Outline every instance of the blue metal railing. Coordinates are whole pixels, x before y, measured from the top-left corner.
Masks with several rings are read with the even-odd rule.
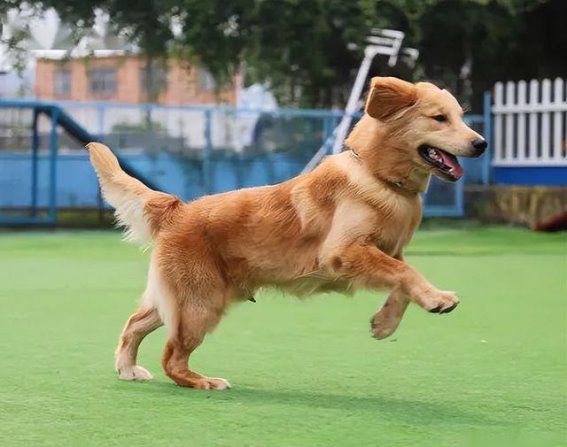
[[[14,214],[0,215],[0,223],[9,224],[53,224],[57,221],[57,167],[58,157],[59,127],[72,136],[83,146],[89,142],[100,140],[81,126],[56,103],[22,100],[1,100],[0,109],[31,109],[33,113],[32,125],[30,194],[31,196],[30,211],[29,215],[20,215]],[[47,215],[43,216],[38,216],[38,174],[39,140],[38,121],[41,114],[48,117],[51,122],[48,150],[49,156],[49,183]],[[121,165],[126,172],[142,181],[151,187],[156,188],[152,181],[137,172],[127,163],[121,160]]]
[[[190,200],[199,195],[263,183],[278,182],[297,174],[314,153],[330,136],[344,112],[335,110],[281,109],[267,111],[214,105],[192,106],[166,106],[151,104],[129,104],[105,102],[43,102],[27,100],[0,101],[0,108],[26,108],[33,111],[30,158],[32,195],[29,204],[32,211],[30,217],[17,222],[54,222],[58,206],[80,206],[97,203],[91,195],[98,188],[90,181],[81,182],[67,171],[63,172],[62,162],[68,160],[68,155],[58,155],[57,148],[65,145],[64,135],[57,132],[58,125],[82,144],[90,141],[111,139],[114,125],[126,117],[144,123],[144,113],[151,112],[152,119],[165,120],[161,128],[164,135],[158,147],[150,147],[155,140],[154,129],[135,138],[118,138],[112,148],[122,154],[121,163],[126,170],[154,189],[167,190]],[[270,123],[281,128],[272,144],[275,148],[266,148],[255,140],[253,150],[230,147],[218,138],[224,121],[218,117],[242,118],[252,116],[262,120],[271,119]],[[425,196],[425,216],[461,216],[464,212],[464,185],[462,181],[452,185],[438,184],[434,179],[430,193]],[[484,161],[463,159],[466,181],[488,183],[490,167],[488,158]],[[40,139],[37,124],[39,114],[50,117],[52,125],[49,134],[49,158],[37,155]],[[44,167],[49,164],[48,218],[35,219],[34,212],[39,208],[45,209],[45,196],[37,197],[40,189],[45,187],[45,178],[38,182],[40,168]],[[81,147],[70,145],[69,152],[76,155],[72,163],[77,172],[91,172],[86,153],[76,151]],[[490,112],[484,115],[466,115],[469,125],[484,126],[486,137],[490,139]],[[166,126],[171,124],[166,116],[168,112],[177,113],[181,118],[178,126],[182,135],[174,137]],[[167,145],[175,139],[179,140],[180,154]],[[4,166],[11,161],[9,150],[1,154]],[[13,216],[0,216],[0,222],[14,221]],[[286,122],[293,122],[292,128],[281,125]],[[190,137],[185,136],[188,129],[193,129]],[[156,157],[160,154],[167,155],[167,159]],[[0,208],[2,208],[2,194],[0,190]],[[62,191],[71,191],[67,197]]]

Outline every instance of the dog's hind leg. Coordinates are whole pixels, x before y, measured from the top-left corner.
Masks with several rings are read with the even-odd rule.
[[[410,301],[407,296],[398,291],[393,291],[388,297],[382,307],[371,319],[371,331],[373,336],[378,339],[383,339],[391,335],[397,328],[401,320]]]
[[[190,370],[188,362],[191,354],[202,342],[206,334],[214,329],[223,315],[224,305],[217,306],[211,305],[216,300],[212,297],[207,303],[197,302],[189,298],[177,316],[176,330],[172,333],[165,347],[162,359],[162,366],[167,375],[179,386],[202,389],[212,389],[221,390],[230,388],[229,382],[221,378],[210,378]]]
[[[138,348],[144,337],[156,329],[163,325],[163,323],[157,310],[152,307],[142,306],[133,314],[129,318],[120,337],[119,343],[116,352],[116,367],[120,379],[127,380],[148,380],[152,378],[151,373],[144,368],[136,364]]]

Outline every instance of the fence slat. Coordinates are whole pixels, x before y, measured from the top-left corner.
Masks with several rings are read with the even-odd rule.
[[[522,112],[518,113],[517,130],[517,157],[519,161],[525,161],[526,157],[526,114]],[[527,83],[523,80],[518,82],[518,89],[517,104],[519,108],[526,106],[527,102]]]
[[[505,121],[505,131],[504,154],[504,158],[509,161],[514,159],[514,113],[506,114]],[[506,83],[506,95],[505,99],[506,105],[511,106],[516,105],[515,98],[515,83],[510,81]]]
[[[563,122],[562,117],[563,113],[559,111],[555,111],[553,121],[553,160],[562,160],[564,156],[563,147],[565,137],[564,130],[562,127]],[[563,97],[564,91],[564,80],[560,78],[556,78],[554,82],[554,103],[558,104],[564,101]]]
[[[540,131],[541,135],[541,153],[540,160],[545,162],[551,160],[551,149],[550,126],[550,112],[543,112],[542,114],[541,127]],[[551,81],[548,79],[544,79],[542,82],[542,96],[541,103],[548,106],[551,105]]]
[[[494,159],[499,162],[504,160],[503,151],[503,144],[502,146],[503,139],[502,116],[501,114],[496,114],[494,120]],[[503,106],[503,85],[500,81],[494,85],[494,108]]]
[[[567,111],[567,103],[564,102],[559,104],[552,103],[547,105],[540,104],[529,105],[522,107],[516,104],[511,107],[507,105],[493,108],[493,112],[496,114],[517,113],[520,112],[543,112],[547,111],[551,112],[558,111]]]
[[[529,134],[528,155],[528,159],[533,162],[537,162],[538,142],[538,117],[536,112],[531,112],[529,115]],[[529,89],[530,93],[529,98],[529,104],[534,105],[538,104],[539,100],[539,84],[537,80],[531,80]]]

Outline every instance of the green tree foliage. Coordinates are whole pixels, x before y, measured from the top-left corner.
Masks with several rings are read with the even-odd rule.
[[[137,43],[152,58],[174,56],[206,66],[220,82],[227,82],[239,68],[244,67],[247,82],[267,81],[283,104],[318,107],[322,106],[343,106],[362,56],[365,38],[372,28],[380,27],[404,30],[407,36],[404,44],[421,50],[417,68],[411,71],[406,67],[387,68],[384,58],[377,58],[372,74],[393,74],[416,79],[426,78],[446,84],[464,100],[478,106],[482,91],[498,80],[563,75],[567,70],[567,59],[560,56],[567,46],[567,33],[563,32],[567,11],[567,2],[562,0],[201,0],[45,0],[32,3],[40,8],[54,7],[64,20],[75,24],[78,31],[91,25],[97,7],[107,11],[115,28]],[[0,12],[21,3],[14,0],[5,0],[0,5]]]

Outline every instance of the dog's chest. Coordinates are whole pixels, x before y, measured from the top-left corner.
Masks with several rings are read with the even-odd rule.
[[[397,257],[402,251],[404,246],[408,243],[411,238],[411,234],[409,237],[406,232],[396,232],[395,234],[389,233],[377,235],[373,240],[374,244],[383,252],[392,257]]]
[[[383,208],[378,211],[376,215],[377,224],[372,237],[374,244],[383,252],[391,256],[396,256],[400,254],[404,246],[408,244],[421,218],[421,203],[419,199],[409,198],[403,197],[387,208]]]

